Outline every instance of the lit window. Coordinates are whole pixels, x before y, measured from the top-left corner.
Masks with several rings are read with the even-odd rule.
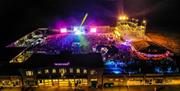
[[[90,81],[97,81],[97,79],[90,79]]]
[[[109,79],[109,81],[113,81],[113,79]]]
[[[66,73],[66,69],[62,68],[60,70],[59,68],[59,73],[63,74]]]
[[[85,74],[87,74],[87,69],[84,69],[83,72]]]
[[[95,70],[91,70],[90,73],[91,75],[95,74]]]
[[[39,83],[42,83],[42,80],[38,80]]]
[[[67,71],[65,68],[64,70],[65,74]]]
[[[26,71],[26,76],[33,76],[33,71]]]
[[[56,73],[56,69],[52,69],[52,73]]]
[[[41,70],[38,70],[38,74],[42,74]]]
[[[73,68],[70,68],[69,71],[71,73],[73,73]]]
[[[80,69],[78,69],[80,68],[76,69],[76,73],[80,73]]]
[[[45,69],[45,73],[49,73],[49,70],[47,69]]]

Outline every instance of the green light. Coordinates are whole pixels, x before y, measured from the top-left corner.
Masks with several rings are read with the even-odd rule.
[[[89,43],[85,37],[84,35],[80,35],[78,36],[80,39],[80,44],[85,47],[88,47]]]

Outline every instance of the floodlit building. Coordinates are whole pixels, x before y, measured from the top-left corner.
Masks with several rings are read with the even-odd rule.
[[[4,73],[8,73],[8,75],[1,75],[10,79],[0,78],[0,79],[4,79],[2,83],[0,84],[3,84],[5,80],[6,81],[12,81],[14,82],[9,82],[9,86],[17,86],[15,85],[22,86],[58,86],[60,87],[69,86],[75,87],[75,85],[82,86],[86,86],[102,84],[102,79],[101,77],[103,73],[103,62],[101,57],[100,54],[74,55],[69,55],[71,54],[65,55],[50,55],[36,54],[31,56],[27,61],[21,64],[13,64],[7,65],[5,66],[10,68],[8,69],[15,69],[11,71],[7,71],[6,72],[4,68]],[[14,75],[10,74],[9,73],[9,72],[14,73]],[[17,72],[16,74],[13,72]]]

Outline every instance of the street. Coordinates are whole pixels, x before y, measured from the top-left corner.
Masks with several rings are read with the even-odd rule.
[[[180,86],[165,86],[161,87],[149,86],[137,86],[135,87],[121,87],[105,88],[101,89],[89,88],[84,88],[84,90],[85,91],[171,91],[169,90],[174,91],[179,91],[180,87]],[[28,88],[24,90],[27,91],[83,91],[83,90],[75,90],[71,88],[67,88],[51,87],[40,87],[36,88]],[[21,88],[3,88],[5,89],[1,89],[0,91],[21,91]]]

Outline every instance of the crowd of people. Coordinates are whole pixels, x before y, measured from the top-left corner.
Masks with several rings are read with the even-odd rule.
[[[63,34],[56,34],[58,35],[53,35],[47,36],[46,41],[41,44],[37,45],[31,49],[33,50],[33,51],[38,53],[53,54],[59,54],[64,51],[67,51],[74,54],[79,54],[95,52],[96,53],[101,53],[102,55],[103,60],[105,63],[109,61],[110,60],[114,61],[115,59],[115,63],[105,67],[110,67],[108,68],[114,67],[118,69],[118,70],[113,72],[120,73],[132,74],[139,73],[149,73],[147,72],[154,73],[173,73],[178,72],[175,61],[169,57],[165,57],[158,60],[159,61],[155,61],[152,59],[146,59],[146,61],[145,62],[142,58],[141,60],[141,55],[151,55],[151,54],[145,53],[140,52],[136,50],[136,51],[133,50],[131,45],[127,45],[122,43],[119,43],[114,36],[115,35],[109,34],[99,34],[75,35],[67,34],[69,35]],[[166,56],[169,54],[161,54],[160,57],[166,55]],[[118,65],[116,63],[120,63],[127,64],[122,66],[123,65],[118,64]],[[111,71],[111,68],[107,70]],[[157,54],[153,54],[154,55],[159,55]]]
[[[100,34],[94,35],[96,34],[88,35],[66,35],[58,34],[56,35],[51,35],[46,38],[45,42],[39,45],[35,48],[34,47],[33,51],[41,51],[48,54],[57,54],[62,52],[63,51],[70,51],[75,54],[87,53],[96,52],[103,52],[97,48],[101,45],[106,46],[116,45],[115,44],[116,42],[114,38],[111,34]]]

